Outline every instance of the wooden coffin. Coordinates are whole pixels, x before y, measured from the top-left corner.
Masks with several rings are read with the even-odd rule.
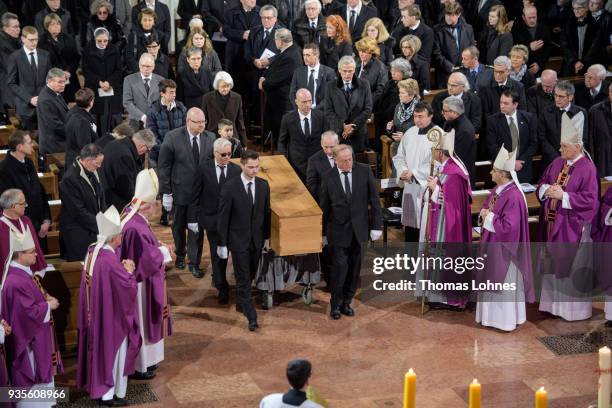
[[[260,171],[258,176],[269,181],[271,192],[271,235],[270,244],[275,253],[281,256],[295,255],[322,252],[322,212],[315,200],[301,181],[285,157],[280,155],[260,156]]]

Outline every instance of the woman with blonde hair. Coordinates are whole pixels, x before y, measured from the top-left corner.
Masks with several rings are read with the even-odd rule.
[[[403,135],[410,127],[414,125],[413,116],[415,104],[420,100],[420,91],[419,86],[416,80],[411,78],[402,80],[397,83],[397,87],[399,91],[399,102],[396,106],[392,120],[387,123],[386,130],[388,135],[394,140],[391,148],[393,157],[397,152],[397,148]]]
[[[527,63],[529,59],[529,49],[524,45],[520,44],[512,47],[509,55],[511,62],[511,67],[510,78],[522,83],[525,90],[536,84],[536,80],[533,74],[528,70]]]
[[[490,8],[488,16],[488,22],[487,26],[483,31],[478,43],[478,47],[481,52],[481,59],[485,64],[492,65],[495,58],[501,55],[508,55],[513,45],[513,38],[511,32],[511,24],[509,23],[507,13],[505,7],[501,5],[496,5]]]
[[[393,48],[395,44],[395,40],[389,33],[382,20],[377,17],[369,19],[366,23],[361,38],[369,37],[375,39],[380,49],[380,54],[379,58],[383,63],[387,65],[394,59],[393,54]]]
[[[207,33],[203,29],[193,28],[188,37],[187,38],[185,45],[178,59],[177,66],[177,73],[180,73],[188,67],[187,61],[186,50],[194,47],[202,49],[202,66],[212,73],[213,79],[217,72],[222,71],[220,60],[217,53],[213,48],[212,42]]]
[[[358,60],[355,73],[360,78],[369,81],[372,97],[372,103],[375,107],[384,90],[386,82],[388,81],[387,67],[379,59],[380,50],[375,39],[368,37],[364,37],[355,44],[355,47],[358,52]]]
[[[326,37],[321,40],[320,47],[320,63],[329,67],[335,68],[342,56],[351,56],[353,53],[351,45],[351,37],[346,23],[339,15],[330,15],[325,19],[326,27]]]
[[[429,64],[419,53],[422,44],[420,38],[414,35],[406,35],[400,39],[400,48],[403,56],[410,64],[412,71],[412,77],[423,87],[422,91],[431,89],[430,84]]]

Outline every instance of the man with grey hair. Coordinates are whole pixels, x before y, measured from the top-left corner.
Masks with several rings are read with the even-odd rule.
[[[144,129],[137,132],[130,138],[125,138],[113,140],[104,147],[104,154],[105,158],[103,163],[102,170],[108,186],[108,203],[113,205],[121,211],[133,198],[137,175],[144,167],[145,154],[150,152],[157,142],[155,134],[150,129]]]
[[[264,124],[265,134],[272,131],[272,151],[276,150],[276,143],[279,136],[282,116],[292,108],[288,98],[293,74],[298,66],[302,65],[301,51],[298,46],[294,44],[291,32],[285,28],[278,28],[274,35],[274,40],[279,53],[272,61],[268,68],[260,79],[259,88],[264,91],[265,97],[265,107]]]
[[[66,151],[66,140],[65,125],[68,106],[61,94],[64,91],[66,79],[64,71],[58,68],[51,68],[48,73],[46,78],[47,86],[42,89],[38,97],[37,112],[38,127],[39,131],[38,136],[41,154],[62,153]]]
[[[584,75],[584,82],[578,83],[575,87],[575,103],[588,111],[593,105],[608,99],[608,94],[607,90],[610,82],[606,80],[607,70],[602,64],[594,64],[588,68],[586,73]]]
[[[571,82],[563,80],[557,83],[554,90],[554,105],[548,107],[539,115],[538,136],[542,155],[543,165],[546,166],[559,156],[561,125],[561,118],[563,113],[566,112],[570,118],[582,111],[585,118],[582,131],[582,135],[588,135],[588,128],[587,111],[573,103],[575,91],[575,87]]]
[[[230,161],[232,150],[232,144],[228,139],[218,138],[213,144],[213,158],[208,158],[198,167],[193,188],[193,197],[189,206],[188,215],[188,229],[195,233],[205,230],[208,240],[211,257],[213,286],[218,290],[218,303],[227,305],[229,298],[229,286],[226,276],[227,259],[221,259],[218,255],[216,249],[219,245],[219,237],[217,227],[217,220],[219,216],[219,202],[221,190],[226,181],[240,176],[241,172],[240,166]]]
[[[561,33],[560,42],[563,59],[562,72],[562,76],[571,76],[583,74],[589,66],[600,62],[605,61],[605,44],[609,41],[607,33],[607,28],[601,27],[593,18],[589,13],[588,4],[588,0],[572,0],[572,4],[573,16],[571,16]]]
[[[2,16],[0,22],[1,26],[0,35],[0,83],[7,84],[8,66],[8,59],[11,54],[20,48],[21,44],[19,40],[20,28],[20,23],[17,15],[6,11]],[[14,95],[9,87],[3,87],[0,91],[0,113],[4,114],[6,107],[14,106]]]
[[[146,127],[147,113],[151,104],[159,99],[159,83],[163,78],[153,72],[155,65],[155,61],[152,55],[144,52],[139,59],[139,71],[125,77],[123,83],[123,105],[128,113],[129,124],[136,131]]]
[[[455,130],[455,142],[454,151],[464,164],[469,174],[471,186],[475,186],[475,171],[476,149],[475,127],[465,113],[464,101],[460,98],[456,96],[448,96],[442,102],[442,114],[445,121],[442,127],[445,132]]]
[[[300,13],[300,17],[295,20],[293,30],[296,38],[295,39],[299,46],[303,47],[307,44],[311,43],[320,44],[321,38],[326,36],[326,30],[325,17],[321,12],[322,7],[319,0],[306,0],[304,3],[304,13]]]
[[[335,84],[330,83],[325,98],[325,114],[330,127],[341,137],[341,143],[350,144],[356,153],[362,152],[366,148],[367,132],[367,121],[372,111],[372,96],[368,82],[355,76],[356,63],[352,56],[343,56],[338,63],[339,76]]]
[[[526,90],[527,104],[527,110],[539,117],[540,113],[544,111],[547,106],[554,106],[554,88],[558,80],[556,71],[549,69],[545,69],[541,74],[539,83]]]
[[[448,78],[447,85],[447,90],[439,93],[435,96],[432,102],[432,107],[434,111],[434,123],[441,127],[445,121],[442,108],[443,101],[450,96],[455,96],[463,101],[464,112],[466,116],[473,125],[475,131],[478,133],[480,130],[482,122],[482,108],[480,98],[472,91],[468,80],[464,74],[460,72],[452,72]]]
[[[326,172],[335,166],[335,162],[333,156],[333,149],[339,142],[339,137],[334,131],[328,130],[321,134],[320,142],[321,148],[318,152],[314,154],[308,159],[307,170],[306,186],[314,198],[318,201],[320,188],[323,176]]]
[[[245,60],[256,68],[256,79],[263,75],[263,70],[268,67],[279,52],[278,48],[275,41],[275,31],[283,26],[277,23],[278,11],[274,6],[267,4],[260,9],[259,13],[261,20],[261,25],[255,28],[250,32],[244,52]]]

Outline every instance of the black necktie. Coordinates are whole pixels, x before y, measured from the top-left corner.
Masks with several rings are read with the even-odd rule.
[[[311,30],[314,30],[312,31],[316,30],[316,27],[315,22],[311,22]]]
[[[355,10],[351,10],[350,12],[349,31],[351,33],[352,33],[354,29],[355,23],[356,17],[355,19],[356,14]]]
[[[37,66],[36,61],[34,56],[34,52],[30,52],[30,62],[32,70],[36,75],[37,72]]]
[[[150,88],[149,83],[150,79],[149,78],[145,78],[144,81],[144,85],[147,97],[149,94]]]
[[[192,153],[195,164],[197,166],[199,162],[199,149],[197,140],[197,136],[193,136],[192,141]]]
[[[264,30],[264,34],[263,39],[264,43],[267,39],[269,34],[269,31],[268,30]]]
[[[224,184],[226,180],[225,171],[225,166],[218,166],[220,170],[219,183],[219,185],[223,185]]]
[[[310,73],[308,79],[307,85],[307,89],[310,91],[312,99],[314,100],[315,97],[314,92],[314,76],[315,70],[311,68]]]
[[[349,176],[349,172],[344,172],[343,170],[342,174],[344,175],[344,179],[345,193],[349,202],[351,199],[351,191],[349,179],[348,174]]]
[[[247,191],[248,197],[252,206],[254,206],[254,200],[253,193],[251,188],[253,183],[252,182],[248,182],[247,185]]]
[[[308,139],[310,136],[310,128],[309,121],[308,117],[305,117],[304,120],[304,134],[306,139]]]
[[[351,92],[350,85],[347,83],[345,83],[344,89],[345,97],[347,101],[348,102],[350,106],[350,96]]]

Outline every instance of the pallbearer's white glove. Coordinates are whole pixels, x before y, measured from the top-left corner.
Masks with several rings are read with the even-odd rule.
[[[163,208],[168,212],[170,212],[172,208],[173,204],[173,198],[172,194],[163,194],[162,201]]]
[[[379,239],[382,235],[382,231],[378,230],[371,230],[370,233],[370,237],[372,241],[375,241]]]
[[[324,247],[328,245],[328,241],[326,236],[323,236],[322,241]]]
[[[263,250],[266,252],[270,251],[271,248],[270,247],[269,239],[266,239],[264,242]]]
[[[199,231],[199,227],[198,223],[188,223],[188,229],[193,232],[196,233],[200,232]]]
[[[224,247],[217,247],[217,255],[222,259],[227,259],[228,257],[228,250],[226,246],[222,246]]]

